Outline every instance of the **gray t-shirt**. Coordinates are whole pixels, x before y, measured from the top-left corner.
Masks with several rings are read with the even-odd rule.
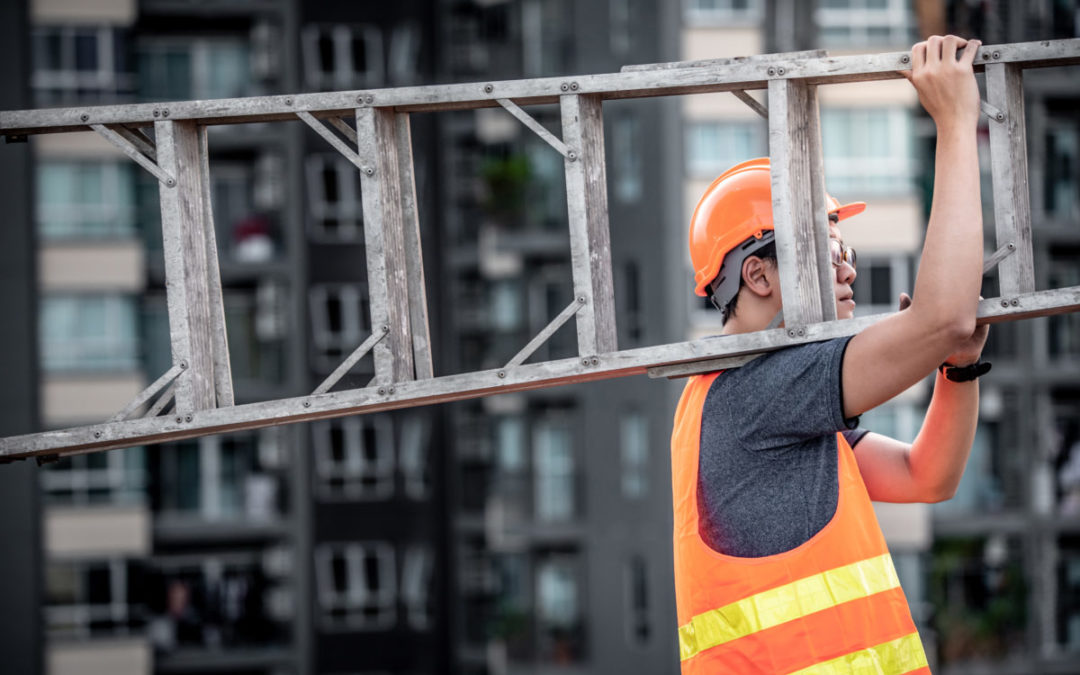
[[[853,446],[867,432],[857,429],[858,418],[844,419],[840,375],[843,355],[850,338],[806,344],[768,353],[740,368],[724,372],[712,383],[704,404],[700,442],[698,500],[701,536],[710,547],[724,554],[742,557],[762,557],[790,550],[807,541],[832,519],[838,498],[838,459],[835,432],[842,431]]]

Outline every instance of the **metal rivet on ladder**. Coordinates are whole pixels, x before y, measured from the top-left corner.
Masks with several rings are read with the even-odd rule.
[[[576,91],[580,88],[577,82],[571,82],[570,84],[570,88],[572,91]]]
[[[304,401],[303,404],[304,408],[305,406],[306,408],[311,406],[311,402],[309,401]]]
[[[95,431],[94,433],[94,437],[96,438],[100,438],[102,436],[102,432],[100,431]]]
[[[372,104],[374,99],[372,95],[366,95],[364,99],[364,102],[368,104]]]
[[[560,84],[560,90],[565,92],[569,90],[569,84],[565,82]]]
[[[910,56],[905,54],[905,55],[901,56],[901,63],[902,63],[906,64],[910,62]]]
[[[175,418],[175,422],[178,424],[182,423],[183,422],[183,418],[178,416],[178,417]]]
[[[576,152],[572,151],[568,151],[567,155],[566,156],[569,161],[576,161],[577,157],[577,156]]]
[[[485,84],[483,88],[484,92],[487,93],[492,93],[494,88],[492,84]]]
[[[1010,301],[1011,305],[1015,307],[1015,306],[1019,306],[1019,299],[1015,298]]]
[[[995,117],[999,121],[1004,121],[1005,117],[1004,113],[1002,112],[998,112]]]
[[[1008,307],[1008,300],[1004,299],[1002,300],[1001,301],[1001,306],[1004,307]]]
[[[370,167],[365,167],[364,169],[364,173],[369,176],[371,176],[375,174],[374,168]]]
[[[505,378],[506,374],[505,371],[498,371],[497,376],[500,378]]]
[[[167,109],[163,109],[161,115],[162,113],[162,117],[168,117],[169,115],[169,110]]]
[[[592,365],[598,365],[599,361],[597,357],[593,357],[591,360]]]
[[[579,303],[583,304],[587,301],[586,300],[585,296],[579,296],[577,300],[578,300]]]
[[[385,333],[389,333],[390,330],[390,326],[386,324],[385,323],[382,327],[383,332]]]
[[[286,98],[284,102],[286,106],[292,106],[293,104],[293,100],[290,98]]]
[[[992,58],[996,60],[999,59],[1001,55],[999,51],[994,51],[992,54]]]
[[[187,362],[183,359],[179,364],[180,368],[185,370],[188,366]]]
[[[388,388],[388,393],[390,394],[394,394],[395,392],[395,388],[392,386]]]
[[[189,414],[185,416],[185,421],[187,422],[191,422],[192,420],[192,416],[193,415]]]
[[[175,187],[176,183],[176,179],[170,178],[166,181],[166,185],[169,187]]]
[[[770,76],[774,76],[776,73],[776,69],[772,67],[769,67],[766,73]]]
[[[785,74],[785,69],[782,67],[778,67],[776,73],[781,76]]]
[[[89,120],[89,115],[87,114],[82,114],[81,117],[81,121],[86,122]]]
[[[378,390],[378,394],[381,395],[385,395],[386,391],[386,389],[382,387],[381,386]]]
[[[583,366],[588,366],[589,364],[589,359],[585,358],[587,359],[581,359],[583,360],[581,362]]]
[[[153,111],[153,115],[155,118],[160,117],[160,110],[156,109],[154,110]]]

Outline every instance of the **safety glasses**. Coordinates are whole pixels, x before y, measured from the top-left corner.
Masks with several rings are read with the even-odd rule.
[[[854,249],[848,246],[843,245],[839,240],[830,238],[830,252],[832,265],[838,269],[844,263],[848,264],[854,269],[856,266],[856,253]]]

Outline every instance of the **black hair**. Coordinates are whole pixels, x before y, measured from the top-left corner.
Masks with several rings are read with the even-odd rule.
[[[739,270],[740,276],[739,289],[734,296],[722,309],[722,325],[726,324],[728,320],[736,316],[736,311],[739,293],[746,284]],[[770,242],[752,254],[750,254],[763,260],[771,261],[775,265],[777,261],[775,242]]]

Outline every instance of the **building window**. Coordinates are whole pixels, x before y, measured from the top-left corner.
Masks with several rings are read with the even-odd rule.
[[[1058,596],[1062,605],[1057,613],[1059,644],[1072,653],[1080,652],[1080,536],[1060,537],[1058,549],[1060,553],[1058,572]]]
[[[846,194],[905,195],[914,193],[913,171],[914,165],[910,110],[875,108],[826,108],[821,110],[822,137],[827,188],[833,196]]]
[[[1080,129],[1075,120],[1057,119],[1048,120],[1046,136],[1046,164],[1044,194],[1044,206],[1048,215],[1057,220],[1067,223],[1075,223],[1080,220]]]
[[[619,422],[619,443],[621,462],[621,484],[623,496],[628,499],[640,499],[647,495],[649,480],[649,439],[647,418],[639,412],[629,412],[622,415]]]
[[[614,195],[620,201],[626,203],[635,203],[640,201],[643,187],[643,163],[640,119],[629,115],[622,115],[615,118],[613,123],[612,134],[614,180]]]
[[[565,554],[550,554],[538,561],[536,568],[536,619],[538,627],[539,655],[541,660],[562,662],[579,661],[583,656],[582,622],[583,610],[581,604],[582,590],[580,586],[579,562],[576,556]]]
[[[268,214],[256,208],[256,173],[249,163],[221,163],[214,164],[211,174],[211,187],[213,218],[216,227],[219,256],[232,261],[244,263],[255,263],[271,261],[275,256],[278,246],[277,235]],[[264,175],[259,175],[259,179],[269,179]]]
[[[311,426],[316,460],[316,493],[323,499],[369,500],[389,499],[394,493],[394,444],[392,419],[382,413],[314,422]]]
[[[1048,317],[1049,326],[1046,331],[1050,357],[1055,360],[1066,361],[1080,357],[1080,314],[1070,313]],[[1048,280],[1049,288],[1057,289],[1080,285],[1080,268],[1077,264],[1080,254],[1080,247],[1054,246],[1049,250]]]
[[[623,275],[624,285],[619,294],[623,302],[623,309],[619,317],[619,326],[625,333],[625,337],[631,345],[638,345],[642,341],[646,323],[646,318],[642,309],[642,292],[641,265],[635,260],[627,260],[623,266]]]
[[[326,630],[338,629],[368,631],[390,629],[396,621],[396,588],[394,550],[391,544],[383,542],[321,544],[315,550],[315,573],[321,622]]]
[[[401,430],[401,444],[400,461],[404,492],[409,497],[415,500],[426,500],[430,495],[432,484],[432,474],[430,464],[430,419],[425,415],[420,414],[404,418]]]
[[[228,434],[166,444],[150,456],[150,465],[155,487],[153,498],[155,511],[172,516],[212,521],[241,520],[267,522],[276,520],[282,511],[279,504],[280,478],[264,470],[262,460],[273,455],[273,448],[263,449],[263,444],[273,444],[276,436],[261,434]]]
[[[74,505],[109,504],[114,505],[143,504],[146,499],[147,471],[144,447],[134,447],[122,450],[67,456],[55,462],[46,465],[40,476],[46,502],[51,504]]]
[[[307,157],[306,174],[308,196],[309,234],[313,240],[329,242],[363,242],[363,210],[358,171],[349,161],[337,155],[318,154]]]
[[[317,369],[330,372],[370,334],[369,301],[363,288],[356,284],[323,284],[312,286],[309,293],[313,336],[314,364]]]
[[[693,176],[712,179],[736,164],[765,154],[765,145],[762,124],[749,122],[697,122],[688,124],[687,141],[687,152],[689,173]]]
[[[151,615],[146,636],[155,649],[164,652],[187,648],[200,650],[196,653],[220,653],[223,648],[260,647],[287,639],[288,623],[295,612],[291,592],[282,576],[288,575],[291,562],[275,548],[258,551],[201,552],[193,555],[156,555],[141,593],[145,596]]]
[[[44,609],[45,621],[50,637],[85,638],[112,635],[127,634],[141,627],[144,621],[144,607],[135,603],[141,583],[140,570],[131,562],[120,559],[108,560],[49,560],[45,572],[46,605]]]
[[[621,57],[629,55],[632,45],[632,36],[634,13],[634,0],[609,0],[609,44],[612,54]]]
[[[42,299],[40,319],[41,360],[43,369],[49,372],[76,371],[121,371],[134,370],[137,366],[139,353],[136,304],[133,297],[118,295],[87,295],[83,296],[46,296]]]
[[[331,26],[308,26],[302,30],[301,40],[304,74],[307,87],[314,90],[341,90],[384,86],[384,68],[382,31],[377,27],[368,25],[335,25]]]
[[[822,45],[828,48],[872,48],[880,50],[888,46],[899,46],[908,47],[917,40],[915,24],[910,0],[824,0],[817,9],[816,16],[820,31]]]
[[[35,27],[32,32],[34,71],[31,80],[37,103],[44,106],[68,103],[83,103],[106,104],[127,101],[133,92],[135,80],[129,63],[127,33],[123,30],[105,26],[98,27],[65,25]]]
[[[37,207],[39,231],[44,239],[81,238],[92,239],[134,236],[135,231],[136,213],[134,165],[120,162],[69,162],[44,160],[37,165]]]
[[[912,259],[909,255],[880,256],[871,254],[865,255],[860,254],[858,262],[858,275],[853,285],[858,315],[876,314],[896,311],[899,305],[899,296],[901,292],[912,293],[912,281],[911,277]]]
[[[565,522],[571,520],[577,513],[575,482],[575,461],[571,430],[567,420],[557,413],[549,413],[536,421],[533,430],[534,490],[534,507],[537,520],[552,522]]]
[[[406,549],[402,569],[401,593],[408,623],[416,631],[427,631],[431,626],[433,612],[431,586],[434,567],[434,562],[430,547],[418,545]]]
[[[643,646],[649,643],[651,635],[651,625],[649,613],[649,600],[647,570],[645,558],[639,555],[633,555],[624,569],[626,609],[626,625],[628,641],[632,646]]]
[[[250,63],[250,49],[246,41],[219,39],[156,39],[140,44],[138,54],[139,94],[142,101],[154,101],[233,98],[261,94],[254,84]]]
[[[762,13],[762,0],[685,0],[685,18],[687,23],[697,25],[717,25],[744,24],[759,21]]]

